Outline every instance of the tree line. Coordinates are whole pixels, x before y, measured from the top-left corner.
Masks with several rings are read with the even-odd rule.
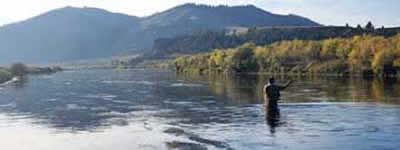
[[[365,34],[377,36],[390,37],[395,35],[400,32],[400,28],[386,28],[382,27],[376,29],[370,21],[365,27],[358,26],[354,28],[347,25],[340,27],[329,26],[315,27],[254,27],[243,29],[247,31],[240,31],[240,29],[235,29],[230,31],[212,32],[207,31],[199,32],[189,35],[183,35],[172,38],[157,39],[154,43],[153,49],[150,56],[155,57],[166,57],[172,54],[195,54],[205,52],[209,52],[215,49],[219,49],[232,48],[251,42],[259,46],[270,44],[281,41],[290,40],[323,40],[333,38],[350,38],[358,35],[360,36]]]
[[[400,34],[390,37],[371,35],[362,35],[349,38],[331,38],[323,40],[301,40],[283,41],[263,46],[258,46],[254,43],[247,43],[235,48],[221,49],[217,49],[212,52],[191,56],[182,56],[177,58],[174,63],[174,68],[179,72],[201,73],[212,72],[238,73],[245,72],[263,72],[289,74],[307,74],[311,75],[316,74],[351,75],[376,76],[395,76],[400,69]]]

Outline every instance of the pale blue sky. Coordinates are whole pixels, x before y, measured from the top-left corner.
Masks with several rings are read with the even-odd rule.
[[[363,24],[370,20],[377,26],[400,26],[400,0],[40,0],[40,2],[37,0],[0,0],[0,24],[4,24],[23,20],[40,14],[53,9],[68,6],[74,6],[81,7],[85,6],[102,8],[114,12],[118,12],[138,16],[145,16],[168,9],[177,5],[189,2],[214,5],[224,4],[225,5],[237,5],[252,4],[271,12],[281,14],[295,14],[307,17],[322,24],[329,25],[343,25],[348,22],[350,25]]]

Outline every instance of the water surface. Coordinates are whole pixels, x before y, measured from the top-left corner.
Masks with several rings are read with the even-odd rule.
[[[89,70],[87,71],[69,71],[48,75],[33,76],[19,83],[0,88],[0,140],[4,149],[33,150],[72,150],[70,149],[91,150],[165,149],[186,146],[199,149],[315,149],[360,149],[397,149],[400,145],[400,105],[400,84],[395,80],[384,81],[377,79],[350,79],[289,77],[296,81],[292,87],[282,93],[281,114],[280,121],[272,124],[265,119],[261,90],[269,75],[202,76],[177,75],[171,72],[160,70]],[[288,77],[277,77],[278,81],[284,81]]]

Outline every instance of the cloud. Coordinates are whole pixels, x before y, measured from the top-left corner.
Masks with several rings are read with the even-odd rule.
[[[6,23],[13,21],[12,20],[6,17],[2,16],[0,16],[0,26],[5,24]]]

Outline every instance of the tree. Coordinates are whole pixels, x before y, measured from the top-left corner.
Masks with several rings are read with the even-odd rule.
[[[0,83],[6,82],[7,81],[11,79],[12,78],[12,74],[6,69],[2,68],[0,68]]]
[[[15,63],[17,64],[12,64],[9,70],[10,70],[11,74],[14,76],[23,76],[27,74],[28,72],[28,67],[25,65],[21,63]]]
[[[367,31],[371,31],[375,30],[375,28],[371,21],[369,21],[365,27],[365,28]]]
[[[329,39],[322,42],[323,43],[322,47],[321,56],[325,59],[331,59],[335,58],[336,54],[336,50],[338,49],[338,44],[339,44],[337,39]]]
[[[393,62],[395,58],[392,50],[388,49],[383,49],[385,50],[380,50],[374,57],[372,63],[372,67],[375,73],[379,74],[384,73],[385,65],[393,66]]]

